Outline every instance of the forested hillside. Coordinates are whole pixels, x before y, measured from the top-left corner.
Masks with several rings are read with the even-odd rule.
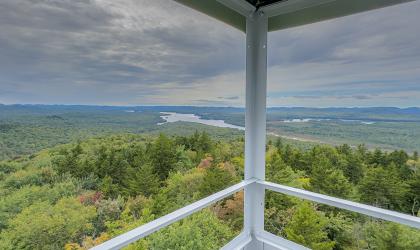
[[[217,139],[204,132],[197,132],[189,136],[123,134],[90,139],[46,149],[28,157],[22,157],[0,163],[0,245],[2,249],[86,249],[240,181],[243,177],[243,138]],[[362,146],[355,148],[344,145],[338,147],[326,146],[314,146],[306,150],[294,147],[280,140],[267,143],[267,180],[279,183],[361,202],[417,216],[419,211],[420,191],[420,162],[417,153],[409,154],[403,151],[385,152],[380,150],[370,151]],[[302,201],[298,199],[268,192],[266,196],[266,230],[315,249],[420,249],[420,231],[407,227],[374,219],[325,206]],[[126,249],[215,249],[222,246],[239,233],[242,227],[243,205],[243,194],[241,192],[199,213],[195,214],[132,245]]]
[[[403,109],[390,107],[364,108],[323,108],[289,107],[273,107],[267,109],[267,131],[279,135],[297,138],[304,141],[314,141],[334,145],[349,144],[355,146],[361,144],[365,144],[369,149],[379,148],[389,150],[402,149],[408,152],[420,151],[420,142],[418,139],[420,136],[420,108],[407,108]],[[228,108],[193,108],[195,113],[209,119],[222,119],[229,123],[241,126],[244,126],[244,111],[240,109]]]
[[[190,134],[196,129],[205,127],[198,124],[188,123],[181,126],[174,124],[169,129],[165,126],[158,126],[157,124],[164,121],[160,118],[159,110],[164,110],[163,107],[124,107],[102,106],[81,106],[51,105],[0,105],[0,160],[11,159],[24,155],[35,153],[43,149],[50,148],[61,144],[73,142],[99,136],[107,136],[120,133],[133,133],[137,134],[146,133],[153,133],[157,134],[160,132],[183,135]],[[228,129],[206,126],[205,129],[217,137],[231,138],[242,135],[242,132]]]
[[[160,120],[159,114],[155,113],[137,113],[133,114],[125,112],[125,108],[105,107],[75,106],[60,106],[38,105],[32,106],[22,105],[0,106],[0,160],[12,158],[22,155],[34,153],[43,149],[52,147],[61,144],[76,141],[80,139],[84,140],[91,137],[125,132],[138,133],[147,132],[153,129]]]
[[[121,133],[132,133],[136,134],[149,133],[159,134],[161,132],[168,134],[187,135],[196,129],[204,129],[218,138],[236,138],[242,136],[243,132],[210,126],[205,126],[195,123],[174,123],[161,126],[156,125],[164,121],[159,112],[174,112],[198,115],[205,119],[223,120],[234,125],[244,126],[244,108],[155,106],[134,107],[94,106],[39,105],[0,105],[0,160],[11,159],[24,155],[35,153],[43,149],[50,148],[60,144],[69,143],[94,137],[110,135]],[[364,144],[370,149],[379,148],[390,151],[402,149],[410,153],[420,150],[420,108],[401,109],[397,108],[331,108],[327,109],[307,108],[269,108],[267,115],[267,130],[270,134],[305,142],[322,143],[337,146],[343,144],[354,146]]]

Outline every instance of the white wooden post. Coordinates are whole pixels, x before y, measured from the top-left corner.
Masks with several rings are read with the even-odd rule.
[[[266,107],[267,85],[267,35],[268,23],[267,18],[263,12],[257,11],[251,14],[247,19],[246,24],[246,92],[245,141],[245,180],[253,178],[260,180],[265,180],[265,158],[266,136]],[[263,249],[262,243],[256,240],[255,235],[264,230],[264,205],[265,191],[262,185],[251,184],[245,188],[244,217],[244,231],[252,236],[252,242],[245,248],[256,250]]]

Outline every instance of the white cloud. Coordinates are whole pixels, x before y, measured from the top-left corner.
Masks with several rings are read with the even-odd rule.
[[[224,105],[244,106],[245,71],[244,34],[221,23],[169,0],[2,0],[0,7],[0,103],[64,103],[138,105],[145,104],[168,105]],[[420,106],[418,95],[420,88],[420,34],[418,30],[420,2],[411,3],[329,21],[272,33],[269,37],[269,105],[306,106]]]

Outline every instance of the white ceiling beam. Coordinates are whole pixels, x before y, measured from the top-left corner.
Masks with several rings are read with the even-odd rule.
[[[174,1],[205,14],[216,19],[234,27],[244,32],[246,28],[246,19],[244,15],[220,2],[215,0],[174,0]]]
[[[322,21],[340,17],[389,6],[408,2],[414,0],[290,0],[286,1],[282,1],[265,6],[259,7],[268,18],[268,31],[275,31]],[[201,12],[232,26],[244,32],[246,29],[246,21],[250,16],[251,13],[255,12],[256,7],[245,0],[173,0]]]
[[[381,8],[413,1],[414,0],[290,0],[276,3],[259,8],[269,17],[269,31],[280,30],[289,28],[341,17],[363,12]]]
[[[335,1],[337,0],[289,0],[287,1],[283,1],[261,7],[260,10],[264,12],[267,17],[271,17],[284,14],[293,12],[299,10],[316,6]]]
[[[237,12],[246,17],[247,17],[253,12],[256,10],[256,7],[244,0],[215,0],[221,3],[227,7]]]

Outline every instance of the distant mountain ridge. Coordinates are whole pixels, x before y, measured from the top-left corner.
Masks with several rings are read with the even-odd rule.
[[[41,149],[78,139],[117,133],[148,133],[173,130],[190,132],[203,126],[196,124],[183,122],[160,126],[156,125],[163,122],[160,112],[173,112],[187,114],[195,114],[203,119],[216,120],[222,120],[226,123],[243,127],[245,126],[245,109],[241,107],[208,107],[186,106],[109,106],[77,105],[19,105],[0,105],[0,158],[10,158],[18,155],[29,154]],[[340,143],[347,143],[353,145],[365,144],[372,148],[377,147],[389,149],[404,149],[410,152],[415,150],[420,151],[420,108],[373,107],[365,108],[356,107],[350,108],[337,107],[327,108],[293,107],[269,107],[267,115],[267,131],[274,134],[287,136],[291,138],[307,138],[319,142],[335,144]],[[239,131],[229,131],[212,127],[205,127],[208,130],[238,135]]]
[[[9,107],[12,108],[28,108],[51,109],[64,109],[71,110],[83,108],[94,109],[117,110],[121,110],[129,108],[139,111],[166,111],[170,110],[185,111],[189,111],[192,109],[228,111],[235,111],[237,112],[246,110],[242,107],[235,107],[203,106],[197,106],[161,105],[145,106],[141,105],[135,106],[123,106],[101,105],[75,105],[53,104],[4,104],[0,103],[0,107],[5,108]],[[387,114],[391,113],[400,114],[420,114],[420,107],[409,107],[405,108],[393,107],[329,107],[323,108],[301,107],[268,107],[267,111],[309,111],[313,110],[320,111],[343,112],[350,112],[355,111],[382,114]]]
[[[43,116],[51,116],[55,115],[59,116],[66,113],[84,113],[140,112],[152,113],[163,112],[189,113],[198,115],[205,119],[225,120],[235,125],[244,126],[244,121],[245,109],[241,107],[214,107],[192,106],[122,106],[78,105],[35,105],[18,104],[14,105],[0,105],[0,119],[6,119],[11,116],[20,115]],[[267,121],[278,121],[292,119],[316,119],[339,120],[361,120],[375,122],[420,122],[420,107],[401,108],[393,107],[340,107],[322,108],[300,107],[268,107]]]
[[[307,111],[314,110],[318,111],[320,110],[324,111],[337,112],[353,112],[355,111],[368,113],[385,114],[391,114],[389,113],[398,114],[420,114],[420,108],[418,107],[399,108],[397,107],[340,107],[320,108],[298,107],[271,107],[267,109],[270,110],[278,110],[291,111],[289,110],[298,111]]]

